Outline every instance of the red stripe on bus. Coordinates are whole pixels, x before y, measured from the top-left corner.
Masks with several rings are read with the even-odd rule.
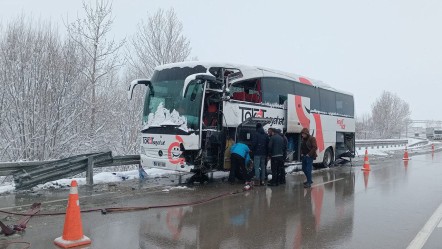
[[[320,153],[321,152],[324,150],[324,141],[322,125],[321,121],[320,114],[315,113],[313,115],[315,119],[316,127],[316,135],[317,145]]]
[[[301,83],[309,85],[313,85],[309,79],[308,81],[308,79],[303,77],[299,77],[300,84]]]
[[[310,126],[310,119],[305,115],[304,108],[302,101],[302,97],[300,96],[295,96],[295,100],[296,112],[299,119],[300,123],[303,128],[309,128]]]

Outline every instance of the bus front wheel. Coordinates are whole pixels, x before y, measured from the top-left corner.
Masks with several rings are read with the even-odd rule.
[[[323,166],[326,167],[331,167],[333,163],[334,159],[333,161],[333,152],[331,148],[327,148],[325,152],[324,153],[323,162]]]

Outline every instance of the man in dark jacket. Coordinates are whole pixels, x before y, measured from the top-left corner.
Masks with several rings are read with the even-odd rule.
[[[284,162],[285,162],[287,158],[287,154],[288,140],[284,133],[282,133],[280,129],[276,129],[276,131],[283,139],[284,144],[283,145],[283,162],[282,167],[279,168],[279,172],[278,174],[279,178],[278,180],[280,184],[285,184],[285,171]]]
[[[261,123],[257,123],[256,126],[256,132],[252,140],[252,145],[251,149],[253,153],[254,157],[255,179],[258,181],[260,185],[264,185],[266,165],[267,148],[268,146],[269,138],[265,132],[263,128]]]
[[[310,134],[308,129],[307,128],[303,128],[301,132],[302,140],[301,146],[302,164],[302,169],[307,179],[307,181],[303,183],[305,188],[310,188],[312,183],[313,183],[312,179],[312,175],[313,161],[316,159],[317,155],[317,144],[316,139],[312,136]]]
[[[285,179],[285,174],[281,174],[284,170],[284,157],[283,159],[284,151],[284,140],[282,136],[278,134],[274,128],[268,128],[268,132],[270,136],[268,148],[269,157],[271,157],[271,163],[272,179],[268,185],[271,186],[277,186],[281,183],[286,183],[281,181],[283,176]]]

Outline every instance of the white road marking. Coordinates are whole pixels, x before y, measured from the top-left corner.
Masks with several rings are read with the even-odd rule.
[[[334,182],[345,179],[343,178],[339,178],[331,181],[325,182],[324,182],[317,184],[311,186],[314,187],[324,185],[329,183]]]
[[[421,230],[407,248],[408,249],[419,249],[423,247],[433,231],[436,227],[436,226],[440,227],[442,222],[437,225],[442,219],[442,204],[440,204],[440,205],[433,214]]]

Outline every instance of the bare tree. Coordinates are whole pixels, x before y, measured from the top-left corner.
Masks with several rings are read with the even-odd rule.
[[[372,118],[374,129],[378,133],[380,138],[391,138],[395,136],[400,136],[401,131],[409,118],[411,113],[409,107],[408,103],[407,103],[396,95],[390,92],[384,91],[382,94],[375,102],[372,106]]]
[[[373,126],[372,118],[371,118],[370,114],[365,114],[360,117],[357,117],[356,120],[356,138],[359,139],[370,139],[374,137]]]
[[[83,62],[76,57],[75,48],[69,43],[61,42],[57,30],[52,27],[50,22],[33,22],[32,18],[26,21],[23,16],[9,23],[0,37],[0,87],[1,91],[0,96],[1,105],[0,116],[0,157],[6,160],[28,159],[33,160],[40,160],[62,156],[61,152],[66,152],[66,148],[74,139],[77,133],[70,131],[72,123],[76,123],[82,109],[76,107],[82,105],[77,96],[81,95],[81,91],[75,83],[79,80],[79,69]]]
[[[155,14],[148,16],[147,21],[142,21],[138,25],[137,33],[130,39],[130,43],[126,50],[126,56],[128,63],[127,69],[124,76],[126,84],[136,78],[147,78],[151,76],[156,66],[168,63],[180,62],[188,59],[191,52],[190,42],[183,34],[183,26],[173,9],[166,11],[159,9]],[[134,92],[132,101],[120,100],[121,105],[119,111],[120,118],[116,124],[120,139],[120,147],[118,151],[124,154],[129,153],[138,153],[139,143],[139,132],[141,125],[141,116],[143,108],[142,103],[145,91],[138,90]],[[126,85],[120,89],[121,93],[119,96],[123,96],[127,86]],[[125,106],[124,110],[121,106]]]
[[[89,134],[92,138],[97,132],[96,122],[97,110],[97,97],[99,84],[112,77],[111,75],[120,65],[118,61],[118,51],[123,45],[125,40],[118,42],[112,39],[106,39],[111,30],[114,19],[112,15],[112,5],[110,1],[104,0],[96,0],[94,5],[83,2],[84,18],[77,18],[77,20],[67,26],[68,31],[70,38],[76,42],[83,50],[87,58],[87,65],[82,73],[86,76],[88,85],[87,86],[90,91],[90,97],[89,101],[90,109],[90,129]]]
[[[190,42],[183,34],[183,25],[179,20],[173,8],[172,8],[167,11],[160,9],[148,18],[147,22],[142,21],[138,26],[137,33],[131,38],[130,42],[131,46],[127,54],[128,61],[138,78],[139,77],[150,77],[153,71],[156,66],[164,64],[184,61],[188,58],[191,52]]]

